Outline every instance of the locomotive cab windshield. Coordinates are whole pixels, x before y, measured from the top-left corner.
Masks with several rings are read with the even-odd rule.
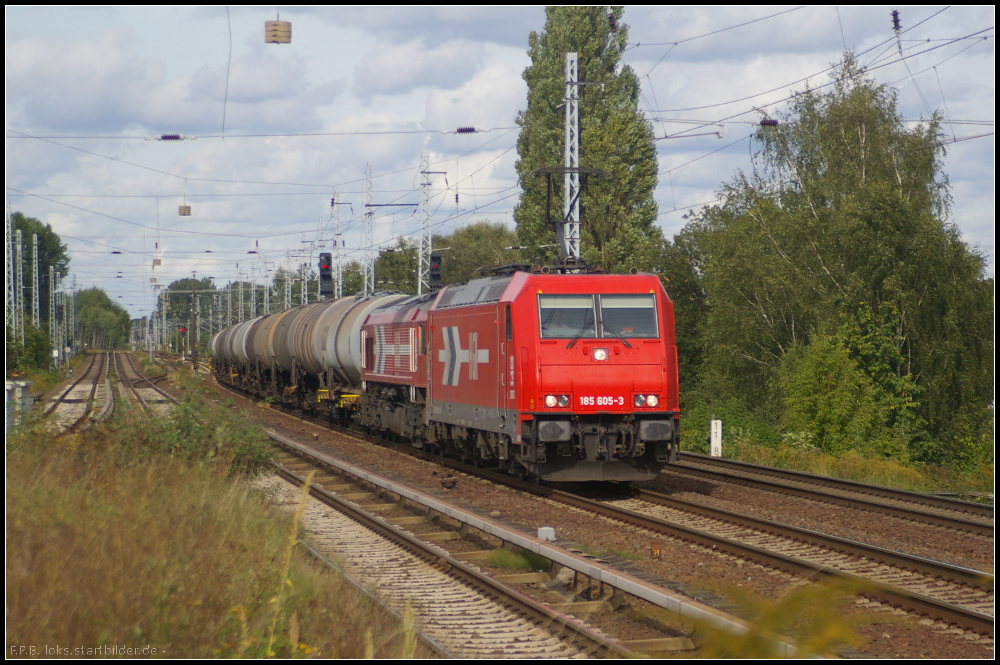
[[[538,294],[540,335],[544,339],[561,338],[579,339],[594,338],[655,338],[659,336],[657,320],[656,300],[654,294],[612,294],[580,295]]]

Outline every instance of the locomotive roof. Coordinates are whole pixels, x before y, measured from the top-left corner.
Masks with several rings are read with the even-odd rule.
[[[512,276],[500,276],[477,279],[462,285],[455,285],[449,286],[436,305],[435,309],[445,309],[455,307],[496,302],[500,300],[507,286],[512,280]]]

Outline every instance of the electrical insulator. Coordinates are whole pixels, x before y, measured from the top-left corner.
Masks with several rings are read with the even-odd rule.
[[[609,31],[613,34],[617,33],[618,28],[617,24],[616,19],[613,13],[608,13]]]
[[[292,26],[290,22],[284,21],[265,21],[265,43],[286,44],[291,43],[291,38]]]
[[[760,126],[778,126],[779,123],[777,119],[764,119],[760,121]]]
[[[179,134],[163,134],[160,138],[161,141],[178,141],[182,140],[182,136]]]
[[[894,31],[899,32],[901,28],[899,11],[894,9],[891,13],[892,17]]]
[[[476,133],[476,127],[459,127],[456,131],[457,134]]]

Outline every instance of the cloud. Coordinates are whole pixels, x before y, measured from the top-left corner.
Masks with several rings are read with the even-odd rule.
[[[421,39],[428,43],[459,40],[527,47],[528,34],[533,30],[540,31],[545,23],[544,8],[540,7],[398,7],[337,7],[333,9],[319,8],[311,10],[323,18],[342,27],[358,27],[385,41],[398,42]]]
[[[368,99],[377,94],[402,94],[422,86],[429,86],[441,88],[451,88],[459,85],[475,73],[482,64],[484,49],[482,45],[464,41],[454,40],[429,49],[418,39],[402,45],[371,51],[355,70],[353,91],[359,98]]]
[[[110,31],[98,40],[57,44],[47,39],[22,39],[8,44],[6,68],[8,122],[15,127],[79,133],[118,133],[128,130],[156,134],[172,131],[193,134],[221,132],[226,86],[226,66],[201,67],[188,76],[166,78],[161,60],[137,56],[131,46],[131,36],[125,31]],[[323,123],[315,109],[331,104],[347,85],[339,80],[310,87],[305,81],[306,62],[280,60],[262,51],[233,61],[229,77],[227,128],[228,132],[305,131],[316,129]]]
[[[451,90],[434,89],[428,94],[427,104],[426,127],[454,128],[469,125],[483,128],[513,126],[518,110],[526,106],[527,87],[520,75],[514,72],[508,64],[500,63],[484,68],[458,88]]]

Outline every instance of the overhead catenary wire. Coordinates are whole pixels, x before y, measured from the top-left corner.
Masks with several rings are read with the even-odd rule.
[[[308,193],[295,193],[273,192],[266,193],[258,193],[260,194],[248,193],[234,194],[230,195],[224,194],[207,194],[202,196],[222,197],[229,196],[289,196],[289,195],[293,196],[308,195]],[[671,174],[676,170],[684,167],[686,164],[679,165],[668,170],[665,172]],[[718,150],[714,150],[709,153],[700,158],[703,158],[715,153]],[[667,214],[673,211],[664,211],[659,214]],[[480,194],[482,193],[482,188],[476,187]],[[921,39],[921,44],[928,43]],[[495,137],[490,140],[495,140],[501,137]],[[439,203],[436,213],[440,208],[440,201]],[[475,211],[471,211],[474,213],[479,210],[478,206]],[[954,132],[951,139],[955,140]],[[978,135],[981,136],[988,136],[992,134]],[[329,185],[325,183],[324,187],[329,187]],[[967,137],[966,140],[970,139],[975,137]],[[729,146],[725,146],[721,149],[724,149]],[[404,193],[401,189],[399,193]],[[59,196],[50,194],[49,196]],[[675,204],[674,209],[678,209]],[[753,111],[747,111],[748,114]],[[692,160],[690,163],[698,160]],[[964,40],[968,38],[960,38]],[[246,238],[250,236],[242,236]],[[493,205],[492,203],[487,205]],[[516,131],[512,129],[511,131]]]
[[[794,92],[780,99],[757,106],[749,110],[740,112],[697,126],[692,127],[677,134],[674,136],[681,136],[686,133],[695,131],[709,125],[717,124],[791,100],[802,93]],[[919,52],[904,56],[898,60],[882,63],[865,70],[870,71],[883,68],[897,63],[906,59],[918,56],[944,47],[955,42],[946,43],[931,47]],[[814,91],[828,87],[837,83],[839,78],[810,88]],[[747,97],[740,101],[761,96],[790,86],[782,86],[768,91]],[[971,34],[978,34],[994,28],[990,27]],[[813,76],[802,78],[798,82],[806,81]],[[830,67],[820,73],[828,72],[834,67]],[[728,105],[725,103],[702,108],[709,108],[713,106]],[[662,112],[672,112],[667,109]],[[685,110],[696,110],[694,109],[681,109]]]

